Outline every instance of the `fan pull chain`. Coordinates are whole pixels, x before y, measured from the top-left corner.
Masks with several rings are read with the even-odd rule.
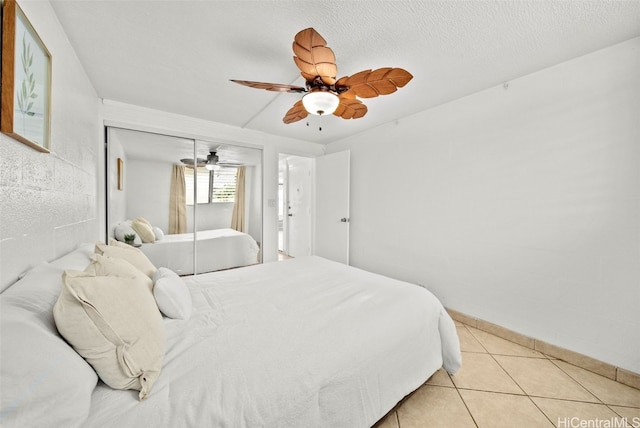
[[[318,115],[319,117],[319,131],[322,131],[322,115]],[[310,125],[309,120],[306,121],[306,126],[309,127]]]

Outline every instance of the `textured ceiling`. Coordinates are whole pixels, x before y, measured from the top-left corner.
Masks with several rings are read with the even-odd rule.
[[[378,1],[185,1],[50,0],[78,56],[100,97],[307,141],[327,143],[409,115],[640,35],[640,1]],[[395,94],[364,100],[370,110],[363,119],[346,120],[331,116],[322,118],[322,132],[318,130],[318,116],[289,125],[282,124],[284,114],[300,98],[300,94],[281,94],[240,86],[229,81],[233,79],[305,85],[292,59],[291,43],[296,32],[313,26],[326,40],[335,53],[339,77],[353,74],[364,69],[392,66],[406,68],[415,78]]]

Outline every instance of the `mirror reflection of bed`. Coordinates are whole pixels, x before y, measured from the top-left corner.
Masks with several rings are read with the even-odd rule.
[[[240,267],[261,262],[260,244],[262,235],[262,150],[215,141],[205,141],[111,127],[107,131],[108,138],[107,217],[108,237],[125,241],[125,235],[135,233],[136,239],[133,245],[138,246],[157,267],[168,267],[180,275],[187,275]],[[121,159],[122,178],[118,186],[117,159]]]

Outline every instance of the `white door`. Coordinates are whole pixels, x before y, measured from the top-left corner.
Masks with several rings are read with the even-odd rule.
[[[316,197],[315,240],[315,254],[319,256],[349,265],[349,200],[350,178],[350,151],[343,151],[316,158]]]
[[[287,160],[287,198],[288,204],[285,211],[287,226],[286,230],[288,237],[287,255],[294,257],[307,256],[311,254],[311,227],[312,223],[311,218],[312,194],[312,170],[313,160],[309,158],[294,156],[290,156]]]

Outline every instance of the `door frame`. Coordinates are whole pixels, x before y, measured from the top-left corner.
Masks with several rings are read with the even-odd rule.
[[[282,175],[283,181],[282,196],[281,201],[279,193],[278,210],[282,209],[283,215],[283,224],[282,251],[286,256],[291,256],[291,237],[292,229],[289,222],[290,219],[288,210],[290,205],[290,181],[289,158],[295,158],[308,159],[310,162],[310,171],[309,184],[310,184],[308,237],[309,237],[309,255],[313,254],[314,249],[315,231],[315,191],[316,187],[315,176],[315,157],[281,152],[278,155],[278,176]],[[280,187],[280,177],[277,185]],[[277,227],[277,233],[279,233],[279,224]],[[282,250],[278,248],[278,251]]]

